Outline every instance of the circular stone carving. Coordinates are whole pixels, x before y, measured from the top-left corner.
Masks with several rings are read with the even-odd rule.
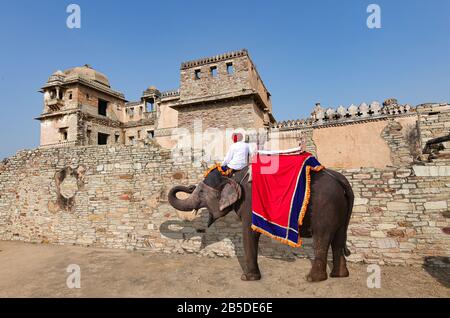
[[[73,197],[74,197],[78,190],[78,187],[76,178],[71,175],[68,175],[63,181],[60,185],[60,193],[64,198],[69,199]]]

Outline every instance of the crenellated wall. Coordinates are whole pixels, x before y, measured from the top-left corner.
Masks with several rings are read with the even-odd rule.
[[[352,105],[347,108],[340,106],[336,110],[331,108],[323,109],[318,103],[313,111],[311,118],[304,120],[293,120],[276,123],[270,132],[270,138],[278,140],[277,147],[281,149],[286,149],[298,146],[298,136],[303,133],[309,142],[307,149],[316,155],[324,166],[345,169],[351,169],[364,167],[371,168],[383,168],[411,163],[420,151],[418,131],[418,114],[415,109],[407,105],[399,105],[395,99],[391,99],[384,102],[382,108],[378,102],[372,102],[369,106],[363,102],[359,107]]]

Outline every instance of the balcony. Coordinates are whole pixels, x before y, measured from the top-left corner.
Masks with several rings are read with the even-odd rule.
[[[64,105],[64,103],[62,99],[58,99],[54,98],[56,99],[51,99],[46,102],[46,105],[50,111],[59,111]]]

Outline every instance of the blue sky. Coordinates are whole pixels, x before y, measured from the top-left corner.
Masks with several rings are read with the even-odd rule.
[[[136,1],[77,0],[67,1],[1,1],[0,9],[0,158],[10,156],[20,149],[37,147],[39,143],[39,122],[33,119],[42,111],[42,96],[38,91],[53,71],[87,63],[107,75],[114,89],[124,92],[129,100],[137,99],[146,87],[154,84],[161,90],[177,88],[179,83],[179,65],[183,61],[243,48],[247,48],[272,96],[274,114],[277,120],[307,117],[316,101],[327,107],[345,106],[395,97],[401,102],[415,105],[420,103],[450,101],[450,0],[441,0],[301,1],[244,0],[219,2],[186,0]],[[66,8],[71,2],[81,5],[81,29],[67,29],[66,24]],[[367,7],[371,2],[381,6],[381,29],[367,29]]]

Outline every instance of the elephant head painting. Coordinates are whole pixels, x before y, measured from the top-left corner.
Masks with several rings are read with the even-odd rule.
[[[345,177],[339,173],[329,169],[325,169],[311,174],[310,197],[307,214],[301,227],[301,236],[313,238],[314,259],[311,271],[306,277],[308,281],[313,282],[327,280],[327,255],[331,244],[333,260],[333,267],[329,277],[345,277],[349,275],[345,259],[350,253],[346,246],[347,231],[354,200],[353,192],[349,183]],[[168,198],[171,205],[176,209],[182,211],[191,211],[206,207],[209,212],[208,226],[231,211],[235,211],[239,216],[242,222],[242,229],[245,264],[241,279],[247,281],[260,279],[261,275],[257,260],[258,254],[258,245],[260,233],[252,230],[252,186],[246,168],[234,174],[232,178],[222,176],[217,170],[213,170],[204,181],[200,182],[197,186],[175,186],[169,191]],[[185,199],[181,199],[176,196],[180,191],[190,195]]]

